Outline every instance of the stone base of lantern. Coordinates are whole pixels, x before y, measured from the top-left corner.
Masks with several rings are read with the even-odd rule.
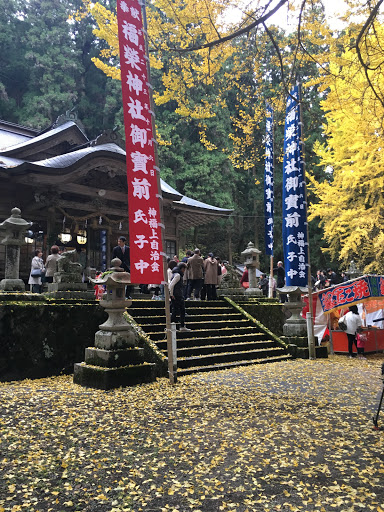
[[[111,368],[140,364],[144,363],[144,359],[143,355],[144,349],[135,347],[135,348],[115,350],[107,350],[90,347],[85,349],[85,363],[90,365]]]
[[[65,291],[47,292],[43,292],[43,295],[48,298],[59,299],[65,299],[63,300],[71,299],[75,299],[83,301],[92,301],[96,300],[94,292],[90,291],[79,291],[75,290],[73,291]]]
[[[245,289],[243,288],[222,288],[218,287],[217,292],[218,297],[222,297],[224,296],[236,301],[237,299],[242,300],[244,300]]]
[[[94,284],[101,284],[107,287],[100,304],[108,315],[108,319],[101,325],[95,335],[95,347],[90,347],[85,350],[85,362],[74,364],[74,383],[87,387],[107,390],[119,387],[130,386],[155,380],[157,371],[155,363],[144,362],[144,349],[136,347],[136,334],[133,328],[127,321],[124,315],[126,309],[132,302],[125,299],[125,287],[131,284],[129,274],[120,270],[121,260],[116,258],[112,260],[112,272],[97,280],[89,279]]]
[[[95,347],[104,350],[130,349],[134,348],[136,341],[136,336],[133,330],[127,330],[127,324],[126,327],[126,331],[121,331],[115,332],[100,330],[96,332],[95,337]]]
[[[0,290],[9,291],[20,292],[24,292],[25,290],[25,286],[24,282],[20,279],[4,279],[0,281]]]
[[[59,282],[55,283],[48,283],[48,292],[77,291],[87,291],[88,288],[86,283],[78,282]]]
[[[262,297],[263,295],[263,293],[261,289],[257,288],[249,288],[245,290],[245,297]]]
[[[306,321],[302,322],[296,321],[297,322],[292,322],[290,323],[288,319],[285,324],[283,326],[283,335],[287,337],[302,337],[307,335],[307,330]]]
[[[135,338],[134,332],[127,332],[115,333],[99,330],[95,336],[95,343],[96,347],[89,347],[85,349],[85,362],[75,364],[74,369],[74,383],[86,387],[106,390],[119,387],[130,386],[146,382],[153,382],[156,378],[156,365],[151,363],[144,362],[144,348],[139,348],[134,346]]]
[[[90,290],[89,291],[86,283],[67,283],[62,282],[58,283],[47,283],[48,291],[43,293],[47,297],[58,299],[70,299],[91,300],[95,300],[95,296],[94,291]]]
[[[101,367],[88,365],[84,362],[82,363],[76,363],[74,367],[74,383],[83,386],[97,389],[108,390],[120,387],[131,386],[156,380],[156,365],[153,363],[144,363],[131,366],[123,366],[115,368]]]

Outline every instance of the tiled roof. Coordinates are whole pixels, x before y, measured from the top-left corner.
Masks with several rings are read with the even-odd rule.
[[[74,121],[69,121],[61,125],[40,135],[36,136],[15,144],[0,151],[2,154],[14,152],[21,149],[26,148],[31,145],[35,145],[46,141],[50,139],[55,137],[59,133],[68,130],[75,127],[81,132],[84,137],[84,141],[88,140],[84,133],[80,129]]]

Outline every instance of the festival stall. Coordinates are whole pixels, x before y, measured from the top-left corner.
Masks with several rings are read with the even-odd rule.
[[[319,344],[329,336],[334,352],[348,353],[348,343],[346,333],[339,328],[338,321],[341,316],[348,312],[348,306],[357,305],[360,316],[363,322],[363,330],[367,337],[364,353],[384,351],[384,276],[372,275],[365,275],[319,291],[312,293],[314,317],[314,332]],[[308,311],[308,295],[304,299],[306,304],[301,315],[305,318]]]

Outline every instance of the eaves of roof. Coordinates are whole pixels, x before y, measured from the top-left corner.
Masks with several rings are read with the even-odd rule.
[[[30,148],[35,147],[50,140],[55,138],[59,134],[72,130],[75,128],[79,133],[84,140],[84,142],[89,140],[88,139],[79,127],[73,121],[69,121],[47,132],[32,138],[28,140],[14,145],[2,150],[0,154],[11,155],[21,151],[21,150]]]
[[[126,163],[126,153],[119,145],[112,143],[85,148],[61,155],[38,161],[30,162],[24,160],[8,157],[0,154],[0,168],[12,175],[19,175],[34,171],[41,173],[54,175],[60,172],[60,175],[72,173],[77,167],[80,162],[83,164],[96,157],[101,158],[116,159],[123,163]],[[234,210],[221,208],[184,196],[161,179],[161,188],[163,197],[173,201],[180,209],[191,212],[197,209],[202,210],[211,215],[227,216],[231,214]]]

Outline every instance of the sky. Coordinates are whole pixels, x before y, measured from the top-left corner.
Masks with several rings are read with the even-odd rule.
[[[347,6],[343,0],[323,0],[326,15],[330,24],[331,28],[337,29],[342,28],[343,25],[341,21],[337,19],[337,14],[343,14]],[[287,26],[287,8],[284,6],[272,17],[268,20],[278,24],[284,28]]]
[[[344,0],[323,0],[326,15],[330,24],[331,28],[336,29],[341,29],[343,26],[342,22],[337,19],[337,15],[345,13],[346,5]],[[288,7],[284,6],[268,20],[268,24],[274,23],[280,26],[285,29],[292,27],[297,24],[297,19],[292,19],[288,24],[287,17],[287,8]],[[241,15],[240,11],[236,10],[237,11],[231,11],[230,20],[231,22],[235,21],[238,16],[240,21]],[[272,8],[275,4],[276,6],[277,1],[272,4]],[[249,1],[245,3],[249,5]]]

